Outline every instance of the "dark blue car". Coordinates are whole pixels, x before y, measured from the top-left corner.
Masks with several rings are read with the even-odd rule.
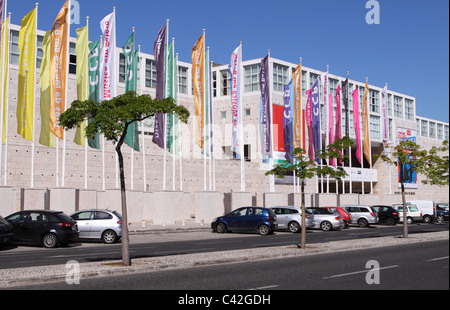
[[[259,207],[241,207],[224,216],[217,217],[211,224],[212,230],[221,233],[234,231],[253,232],[257,232],[262,235],[267,235],[273,233],[277,227],[276,214],[270,209]]]

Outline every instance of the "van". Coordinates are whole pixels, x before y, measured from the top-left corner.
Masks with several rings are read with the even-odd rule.
[[[411,201],[406,201],[406,204],[411,205],[416,205],[422,212],[422,218],[423,222],[427,223],[431,223],[436,220],[436,204],[434,201],[430,200],[409,200]]]

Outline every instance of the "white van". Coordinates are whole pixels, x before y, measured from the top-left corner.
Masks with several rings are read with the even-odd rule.
[[[428,223],[430,223],[436,220],[436,204],[434,201],[430,200],[409,200],[411,201],[406,201],[406,204],[415,205],[422,211],[422,214],[423,222]]]

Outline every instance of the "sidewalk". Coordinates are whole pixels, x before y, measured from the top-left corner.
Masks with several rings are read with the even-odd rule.
[[[396,245],[449,239],[449,231],[415,234],[406,239],[399,237],[384,237],[367,239],[336,241],[310,245],[305,249],[299,249],[296,245],[286,246],[269,247],[241,250],[168,256],[162,257],[152,257],[133,259],[131,267],[123,267],[120,260],[85,263],[80,263],[80,282],[87,278],[106,276],[111,276],[158,271],[170,269],[195,267],[219,264],[242,262],[254,260],[313,255],[324,253],[335,252]],[[64,265],[56,265],[54,266],[46,266],[0,270],[0,289],[3,288],[59,281],[66,281],[66,276],[74,267],[68,268]],[[201,227],[193,227],[189,226],[184,229],[204,229]],[[175,230],[183,229],[177,226],[171,229]],[[152,227],[152,231],[156,231],[156,227]],[[169,229],[172,227],[164,227]]]

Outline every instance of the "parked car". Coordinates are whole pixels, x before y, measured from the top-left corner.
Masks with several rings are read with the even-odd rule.
[[[409,200],[411,201],[406,201],[406,203],[412,205],[416,205],[422,212],[422,219],[424,223],[431,223],[436,220],[436,204],[434,201],[430,200]]]
[[[379,223],[384,223],[388,225],[393,225],[397,224],[400,220],[399,214],[398,211],[391,206],[381,205],[376,205],[372,206],[376,211],[378,215]]]
[[[377,224],[378,222],[378,216],[376,210],[372,207],[365,205],[344,205],[346,206],[341,206],[341,207],[352,215],[352,224],[356,224],[360,227],[365,228],[365,227],[369,227],[370,224]]]
[[[16,242],[35,243],[40,243],[47,248],[52,248],[57,246],[58,244],[63,245],[77,241],[78,237],[78,229],[76,221],[75,221],[67,215],[60,211],[38,210],[31,210],[29,211],[20,211],[10,215],[5,218],[13,227],[13,234],[12,241]]]
[[[345,228],[351,223],[352,219],[352,218],[351,214],[342,208],[340,207],[323,207],[321,208],[325,208],[335,213],[337,212],[341,215],[344,222],[344,224],[343,228]]]
[[[436,206],[437,221],[440,223],[444,222],[449,220],[449,204],[447,203],[437,203]]]
[[[211,224],[212,230],[221,233],[235,231],[255,231],[262,235],[267,235],[273,233],[277,227],[277,218],[272,209],[260,207],[241,207],[228,214],[215,218]]]
[[[80,239],[97,239],[101,240],[105,243],[110,244],[117,242],[121,238],[122,230],[122,217],[117,211],[94,209],[96,210],[82,210],[71,215],[71,218],[77,221]]]
[[[12,225],[7,222],[4,218],[0,216],[0,247],[3,245],[8,244],[10,241],[12,237],[13,233],[13,229]]]
[[[324,231],[330,231],[334,229],[339,229],[343,227],[344,225],[344,221],[342,220],[342,216],[338,213],[334,213],[328,210],[328,209],[316,207],[309,207],[311,208],[307,208],[314,216],[314,220],[316,224],[316,228],[317,227]]]
[[[407,222],[408,224],[412,224],[414,222],[419,222],[423,221],[423,214],[419,207],[418,207],[414,205],[406,205],[407,212],[406,214],[407,218]],[[403,222],[403,205],[393,205],[393,206],[399,213],[400,222]]]
[[[302,217],[301,208],[296,207],[292,206],[275,206],[270,208],[274,211],[277,218],[278,225],[277,229],[282,230],[287,229],[291,232],[296,233],[300,232],[301,230]],[[310,212],[306,211],[305,216],[306,223],[305,228],[313,228],[315,225],[314,216]]]

